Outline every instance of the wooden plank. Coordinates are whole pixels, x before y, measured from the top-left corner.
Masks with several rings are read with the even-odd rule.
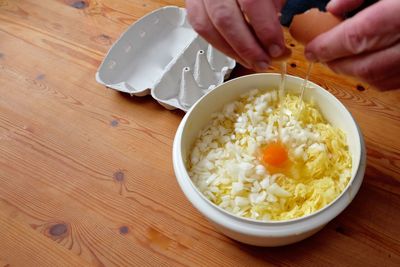
[[[46,175],[43,177],[51,177],[50,179],[46,179],[46,187],[53,185],[56,180],[57,184],[68,191],[74,188],[85,188],[86,191],[78,192],[74,197],[79,198],[87,194],[90,190],[95,188],[95,183],[93,181],[102,180],[95,177],[94,173],[89,172],[89,173],[85,175],[85,170],[80,167],[71,168],[71,164],[70,159],[65,159],[65,156],[60,158],[61,151],[67,151],[67,154],[73,154],[74,158],[87,163],[91,153],[95,158],[95,151],[90,151],[89,147],[85,147],[86,153],[80,153],[79,147],[75,147],[71,146],[76,138],[81,139],[74,134],[70,137],[70,141],[67,136],[63,136],[65,142],[55,142],[52,137],[60,134],[60,131],[49,125],[44,129],[40,131],[40,126],[29,127],[24,130],[24,123],[19,123],[23,121],[27,122],[29,120],[29,114],[27,114],[22,110],[19,115],[13,114],[8,114],[7,111],[2,112],[3,116],[8,117],[12,117],[16,119],[14,122],[6,122],[9,124],[8,128],[12,130],[13,135],[9,134],[9,138],[14,139],[12,143],[8,143],[5,147],[12,147],[14,152],[20,151],[20,157],[12,161],[17,162],[21,160],[20,165],[25,167],[26,177],[28,174],[29,170],[35,170],[36,174],[31,178],[39,181],[45,179],[40,176]],[[121,164],[128,166],[124,172],[123,180],[127,179],[126,183],[131,185],[134,187],[140,187],[140,189],[132,191],[129,185],[121,186],[123,185],[117,183],[118,186],[113,188],[118,193],[121,187],[123,189],[122,194],[130,198],[139,199],[145,203],[144,207],[155,205],[144,196],[154,194],[158,192],[165,192],[169,190],[176,192],[180,191],[175,187],[174,189],[164,188],[158,188],[154,191],[140,194],[141,190],[151,190],[155,185],[148,180],[148,177],[152,177],[156,179],[161,177],[158,173],[149,174],[149,169],[153,166],[148,166],[140,171],[138,171],[139,166],[135,165],[131,169],[129,166],[129,159],[125,159]],[[48,114],[52,107],[51,102],[45,105],[45,101],[38,98],[29,100],[46,108],[35,114],[35,119],[40,121],[47,120],[55,121],[55,118],[43,117]],[[173,203],[184,203],[186,206],[178,207],[175,213],[176,219],[180,217],[176,215],[183,209],[187,209],[188,203],[182,199],[176,199],[171,202]],[[100,169],[104,166],[108,166],[106,157],[101,159],[102,164],[91,167],[91,169]],[[76,128],[78,129],[85,130],[85,124],[89,128],[96,127],[88,124],[90,120],[83,120],[81,125]],[[32,156],[30,157],[35,159],[36,164],[34,165],[22,157],[24,152]],[[75,176],[84,177],[89,180],[77,181],[70,181],[70,176],[75,177]],[[132,177],[129,174],[135,171],[141,173],[147,173],[147,175]],[[113,182],[112,169],[108,172],[110,173],[107,185],[115,183]],[[57,173],[59,172],[64,173],[68,173],[67,177],[61,178],[65,181],[61,181]],[[102,192],[104,198],[104,192],[108,190],[104,187],[96,188],[95,192]],[[13,100],[10,102],[18,101],[18,93],[14,99],[11,95],[6,95],[8,99]],[[130,206],[135,207],[134,203],[129,202],[125,204],[118,204],[115,206]],[[111,148],[106,148],[111,157],[107,157],[110,159],[114,158],[113,151]],[[94,204],[93,200],[83,199],[82,203],[90,203]],[[71,121],[75,116],[68,118],[68,116],[64,118],[64,123],[67,121]],[[155,208],[156,210],[168,208],[169,207],[162,207],[161,203],[156,203],[161,208]],[[6,159],[13,159],[12,155],[5,155]],[[118,213],[109,215],[113,217],[120,216],[118,211]],[[32,148],[27,150],[27,144],[31,144]],[[150,186],[148,188],[145,187],[141,188],[141,184]],[[10,176],[16,177],[16,174],[10,172]],[[28,85],[22,84],[17,87],[25,87]],[[160,218],[155,218],[154,221],[160,221]],[[17,122],[20,124],[16,126],[12,124]],[[95,196],[96,201],[101,196]],[[75,161],[72,166],[76,166],[77,162]],[[55,150],[60,152],[54,154],[54,148]],[[115,158],[120,158],[116,153]],[[163,200],[168,202],[167,197]],[[45,133],[47,137],[41,136]],[[169,179],[166,176],[163,180]],[[113,210],[117,207],[112,207],[111,210]],[[31,185],[23,190],[27,190]],[[27,117],[23,119],[18,117]],[[75,122],[79,125],[81,122]],[[35,195],[33,199],[38,198]],[[111,199],[107,199],[107,201],[112,201]],[[98,125],[96,121],[94,125]],[[172,164],[168,161],[168,165]],[[16,187],[20,188],[20,184]],[[86,175],[91,176],[91,178],[86,176]],[[85,140],[83,138],[81,143]],[[35,142],[31,143],[33,139]],[[103,178],[107,177],[105,174]],[[123,191],[127,189],[130,191]],[[126,212],[125,210],[119,212]],[[202,220],[200,216],[198,219]],[[160,170],[164,168],[163,166]],[[131,218],[130,220],[135,220]],[[121,179],[116,177],[114,178]]]
[[[0,260],[1,266],[87,266],[88,262],[84,261],[81,257],[59,246],[55,246],[53,241],[36,232],[31,228],[22,223],[12,219],[9,215],[4,213],[5,212],[0,208],[0,241],[1,239]]]
[[[311,80],[321,85],[338,97],[354,115],[363,130],[368,147],[368,165],[365,180],[360,192],[348,209],[325,227],[321,232],[306,241],[283,248],[258,248],[237,243],[217,232],[187,201],[176,183],[172,168],[171,153],[172,140],[183,113],[178,111],[167,111],[149,97],[132,98],[95,84],[94,74],[101,60],[111,44],[130,23],[156,8],[173,4],[182,6],[184,1],[95,0],[91,1],[57,0],[21,0],[0,2],[0,265],[37,266],[77,266],[90,264],[99,266],[166,265],[214,266],[231,265],[256,266],[275,265],[372,265],[395,266],[400,265],[400,144],[398,137],[400,130],[400,95],[398,91],[381,93],[353,79],[338,76],[319,64],[314,67]],[[286,34],[286,40],[294,52],[288,63],[288,73],[304,77],[307,65],[302,54],[304,49]],[[250,72],[238,67],[232,76],[239,76]],[[279,71],[279,65],[275,64],[269,71]]]

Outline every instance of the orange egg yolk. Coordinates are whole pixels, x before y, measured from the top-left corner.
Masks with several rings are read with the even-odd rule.
[[[262,158],[265,164],[275,167],[280,167],[285,164],[285,163],[288,159],[288,153],[284,145],[280,143],[272,143],[270,144],[269,144],[264,148],[262,152],[263,154]]]

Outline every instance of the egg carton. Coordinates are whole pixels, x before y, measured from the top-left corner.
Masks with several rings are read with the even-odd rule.
[[[113,45],[102,62],[96,74],[96,80],[107,87],[136,96],[144,96],[149,94],[164,107],[168,109],[180,109],[186,111],[200,98],[228,78],[236,63],[233,59],[226,56],[210,45],[193,30],[188,21],[185,9],[173,6],[167,6],[154,11],[143,17],[128,28]]]

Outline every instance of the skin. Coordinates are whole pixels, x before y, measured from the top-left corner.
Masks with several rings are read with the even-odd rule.
[[[377,3],[365,9],[326,33],[319,35],[307,45],[305,51],[308,60],[322,62],[338,73],[352,76],[369,83],[382,90],[396,89],[400,87],[400,0],[382,0]],[[215,47],[236,60],[244,66],[259,71],[264,71],[272,61],[282,58],[287,52],[284,42],[278,14],[282,7],[284,1],[276,0],[186,0],[186,4],[189,20],[195,30],[205,39]],[[363,0],[331,0],[327,7],[328,11],[339,16],[356,8],[362,4]]]
[[[215,47],[229,56],[235,59],[244,66],[248,68],[252,68],[259,72],[267,69],[272,59],[277,58],[285,54],[287,49],[284,44],[283,33],[279,22],[278,13],[282,6],[282,1],[276,0],[266,0],[262,1],[256,0],[187,0],[186,5],[189,20],[193,28],[205,39]]]
[[[400,1],[396,0],[382,0],[363,10],[353,17],[345,21],[331,30],[318,36],[307,45],[305,53],[307,58],[313,61],[318,61],[327,64],[330,68],[339,73],[356,77],[380,89],[385,90],[400,88]],[[359,6],[362,2],[361,0],[332,0],[327,7],[328,11],[336,15],[340,15],[344,13],[352,10]]]

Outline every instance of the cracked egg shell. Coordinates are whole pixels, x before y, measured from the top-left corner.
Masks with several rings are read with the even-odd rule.
[[[328,12],[323,12],[315,8],[309,10],[304,13],[294,16],[291,24],[289,28],[289,31],[293,38],[300,43],[305,44],[309,42],[317,36],[331,29],[341,23],[342,19]]]

